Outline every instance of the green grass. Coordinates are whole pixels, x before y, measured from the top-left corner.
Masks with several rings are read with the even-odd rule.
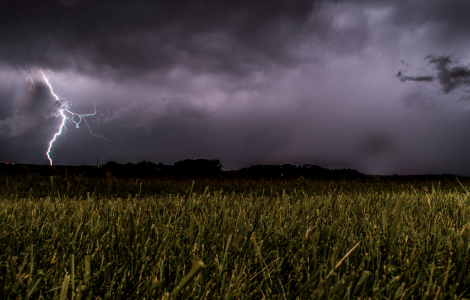
[[[0,194],[0,299],[168,299],[359,299],[446,299],[470,297],[470,275],[469,270],[470,228],[469,193],[458,183],[415,182],[410,184],[374,182],[274,181],[223,181],[198,180],[193,184],[189,181],[120,179],[92,180],[85,178],[4,178]]]

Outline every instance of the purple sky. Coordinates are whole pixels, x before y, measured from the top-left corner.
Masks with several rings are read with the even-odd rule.
[[[114,143],[90,135],[85,125],[77,129],[68,121],[66,134],[59,136],[51,151],[54,164],[95,164],[97,155],[102,163],[112,160],[122,163],[146,160],[168,164],[188,158],[216,158],[222,161],[226,170],[257,164],[314,164],[331,168],[353,168],[372,174],[470,173],[470,74],[469,1],[362,0],[336,1],[246,1],[242,0],[180,1],[63,0],[41,1],[3,0],[0,5],[0,162],[48,164],[47,147],[61,122],[55,101],[39,70],[44,71],[60,99],[65,99],[72,111],[79,113],[91,113],[96,102],[97,115],[86,119],[93,133],[104,136]],[[21,71],[28,72],[36,82],[32,92],[30,82]]]

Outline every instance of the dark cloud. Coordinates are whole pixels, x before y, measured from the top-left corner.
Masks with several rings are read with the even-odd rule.
[[[451,56],[438,56],[430,55],[426,57],[429,59],[429,63],[434,65],[434,68],[437,72],[437,78],[443,89],[444,93],[448,93],[460,87],[470,85],[470,70],[466,66],[458,65],[458,61],[453,61]]]
[[[393,23],[400,27],[412,30],[425,26],[430,29],[427,42],[431,41],[438,44],[442,44],[452,46],[468,41],[468,30],[470,27],[470,18],[468,18],[468,11],[470,11],[470,1],[449,1],[431,0],[427,1],[413,0],[399,0],[397,1],[384,1],[383,5],[391,5],[393,8]]]
[[[405,76],[400,70],[397,75],[397,76],[402,82],[409,81],[425,81],[429,82],[434,81],[434,77],[433,75],[417,76]]]
[[[308,18],[318,1],[304,0],[287,1],[275,0],[250,1],[246,0],[164,1],[132,1],[114,0],[92,1],[88,0],[34,1],[17,1],[7,0],[0,3],[0,62],[5,64],[60,69],[70,67],[83,72],[107,72],[132,74],[158,70],[163,71],[175,68],[185,68],[198,72],[221,72],[231,75],[242,75],[274,65],[287,66],[299,63],[299,59],[293,54]]]
[[[397,77],[403,82],[410,81],[418,81],[418,82],[422,81],[431,82],[434,80],[434,76],[433,75],[417,76],[404,76],[400,70],[396,76]]]
[[[413,76],[405,76],[400,70],[396,76],[403,82],[410,81],[419,81],[431,82],[437,79],[442,87],[442,91],[446,94],[461,87],[470,86],[470,70],[467,66],[459,65],[459,61],[452,60],[452,56],[448,55],[434,56],[436,55],[428,55],[426,58],[436,71],[437,75]]]

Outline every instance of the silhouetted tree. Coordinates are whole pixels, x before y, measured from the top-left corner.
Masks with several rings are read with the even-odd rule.
[[[108,162],[103,165],[102,164],[102,168],[110,170],[114,170],[122,167],[123,165],[118,163],[114,161],[110,161]]]
[[[200,176],[212,176],[218,174],[223,168],[221,161],[217,159],[210,159],[212,160],[204,159],[185,159],[187,160],[179,161],[174,163],[174,170],[177,174],[181,175]]]
[[[137,162],[136,167],[140,170],[156,170],[157,168],[157,164],[154,163],[149,161],[143,161],[138,163]]]

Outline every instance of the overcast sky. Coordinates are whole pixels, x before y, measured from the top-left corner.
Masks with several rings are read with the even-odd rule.
[[[227,171],[255,164],[314,164],[330,168],[353,168],[368,174],[413,174],[446,173],[470,175],[470,74],[469,1],[402,0],[378,1],[325,1],[231,0],[189,1],[53,0],[37,1],[5,0],[0,5],[0,162],[50,164],[46,153],[50,141],[60,129],[62,108],[81,114],[98,113],[85,119],[93,134],[107,139],[91,135],[83,120],[78,129],[70,120],[65,122],[66,132],[59,135],[53,144],[50,154],[54,164],[95,164],[98,156],[101,164],[107,161],[128,162],[150,161],[168,164],[188,158],[219,158]],[[60,100],[56,101],[41,71]]]

